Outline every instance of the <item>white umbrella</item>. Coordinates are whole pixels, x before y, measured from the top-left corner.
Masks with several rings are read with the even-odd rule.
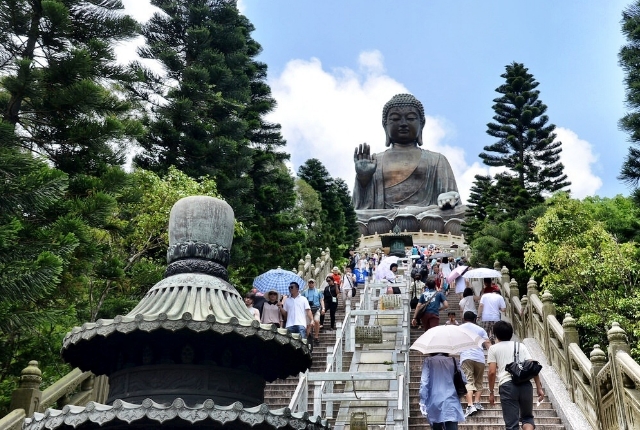
[[[376,279],[380,280],[385,278],[389,275],[395,276],[390,269],[391,264],[396,263],[400,258],[396,256],[387,256],[379,263],[376,272]]]
[[[458,354],[468,349],[481,347],[485,340],[480,336],[463,328],[463,326],[447,325],[442,325],[431,328],[422,335],[411,345],[410,349],[416,350],[424,354],[439,353]]]
[[[463,274],[463,278],[502,278],[502,272],[493,269],[485,268],[478,268],[476,269],[472,269]]]

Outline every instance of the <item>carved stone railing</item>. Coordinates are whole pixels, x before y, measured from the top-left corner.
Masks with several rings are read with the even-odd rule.
[[[31,361],[21,374],[18,388],[14,389],[10,408],[11,412],[0,420],[0,430],[16,430],[21,428],[25,418],[32,417],[35,412],[44,412],[48,407],[55,406],[61,409],[68,404],[83,406],[92,400],[104,404],[108,393],[108,380],[106,376],[95,377],[91,372],[83,372],[77,367],[43,391],[39,390],[42,381],[41,372],[36,361]]]
[[[518,297],[519,292],[516,280],[509,280],[508,268],[502,267],[502,290],[507,306],[506,312],[514,327],[514,332],[520,339],[534,338],[543,350],[549,364],[553,366],[566,386],[571,399],[583,413],[593,428],[601,430],[629,430],[640,429],[640,366],[630,355],[630,350],[625,331],[614,321],[607,334],[609,343],[607,354],[596,344],[588,356],[581,350],[576,323],[570,314],[566,314],[561,322],[557,318],[552,295],[546,291],[540,296],[536,283],[532,278],[527,285],[527,294],[521,298]]]
[[[307,254],[304,259],[300,259],[298,263],[298,268],[292,270],[306,281],[310,279],[324,279],[331,271],[333,267],[333,261],[330,254],[330,249],[327,247],[315,261],[315,264],[312,263],[312,258],[310,254]]]
[[[386,423],[388,429],[408,429],[409,405],[409,393],[408,389],[409,373],[409,363],[408,356],[410,337],[409,330],[409,299],[403,299],[400,309],[377,311],[374,303],[379,302],[387,288],[387,284],[371,284],[367,283],[361,293],[355,310],[351,310],[351,304],[348,298],[345,304],[346,313],[342,322],[337,322],[336,341],[332,347],[328,348],[327,364],[324,372],[317,372],[301,374],[298,385],[288,406],[292,412],[307,412],[308,400],[307,396],[309,384],[314,385],[313,408],[312,415],[318,416],[323,414],[328,417],[333,416],[334,403],[348,401],[354,406],[357,402],[377,401],[395,401],[397,405],[390,421]],[[368,316],[369,323],[373,323],[376,317],[387,318],[391,317],[400,319],[398,326],[384,326],[383,332],[397,332],[403,339],[396,353],[397,369],[393,371],[355,373],[343,371],[343,353],[354,352],[356,348],[355,337],[355,324],[364,324]],[[344,383],[377,380],[398,381],[398,392],[379,391],[334,393],[334,384],[338,382]],[[343,428],[345,424],[336,422],[334,428]]]

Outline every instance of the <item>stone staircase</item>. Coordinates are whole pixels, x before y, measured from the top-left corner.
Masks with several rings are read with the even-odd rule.
[[[289,378],[277,380],[266,384],[265,393],[265,403],[272,409],[277,409],[287,407],[294,393],[299,381],[298,376],[290,376]],[[314,347],[312,354],[312,365],[309,372],[324,372],[326,368],[328,355],[327,348],[333,348],[336,341],[336,332],[325,329],[330,326],[330,318],[327,312],[325,324],[325,328],[320,330],[320,345]],[[345,303],[341,300],[336,315],[336,323],[340,323],[344,320],[345,312]],[[346,371],[350,368],[353,353],[343,352],[343,370]],[[313,384],[309,384],[308,401],[308,412],[313,411],[313,392],[314,388]],[[337,383],[334,387],[334,392],[341,392],[343,385]],[[334,420],[338,412],[337,404],[334,408]],[[354,309],[355,302],[352,302],[352,309]]]
[[[497,386],[496,387],[496,402],[492,407],[488,402],[488,377],[485,371],[484,380],[485,391],[482,395],[481,404],[485,409],[474,414],[465,421],[458,424],[459,430],[504,430],[504,425]],[[422,364],[424,356],[417,351],[410,350],[410,379],[409,383],[410,407],[409,428],[417,430],[430,428],[426,419],[421,415],[419,407],[419,392]],[[548,399],[546,397],[544,402],[538,407],[534,404],[534,413],[537,430],[561,430],[565,429]],[[448,296],[449,309],[440,312],[440,324],[444,324],[447,320],[447,311],[456,311],[457,319],[461,321],[458,295],[452,292]],[[420,328],[414,328],[411,332],[411,340],[412,344],[424,331]],[[463,412],[466,408],[466,399],[462,399]],[[534,390],[534,400],[536,395]]]

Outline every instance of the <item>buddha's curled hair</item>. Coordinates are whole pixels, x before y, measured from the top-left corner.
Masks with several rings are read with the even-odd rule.
[[[387,121],[387,116],[390,109],[396,107],[404,107],[408,106],[413,107],[418,111],[420,118],[422,127],[425,123],[425,117],[424,108],[421,102],[416,98],[413,95],[404,93],[405,94],[398,94],[394,96],[384,105],[382,115],[382,123],[383,127],[386,127]]]

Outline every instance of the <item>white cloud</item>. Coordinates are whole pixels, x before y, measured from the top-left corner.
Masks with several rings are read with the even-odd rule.
[[[384,145],[385,137],[381,122],[382,106],[395,94],[410,92],[404,85],[385,74],[383,54],[376,50],[360,53],[358,72],[348,68],[340,68],[330,71],[324,70],[319,59],[313,58],[307,61],[298,59],[289,61],[281,75],[270,79],[269,83],[278,106],[268,119],[282,124],[282,132],[288,143],[287,150],[292,155],[294,171],[309,158],[318,158],[334,177],[343,178],[351,188],[355,179],[353,152],[358,144],[365,142],[371,145],[374,152],[380,152],[386,149]],[[471,181],[466,180],[465,171],[469,169],[464,160],[464,150],[443,144],[443,139],[455,133],[452,127],[443,119],[427,115],[423,134],[424,148],[443,153],[448,159],[456,175],[462,197],[466,199]]]
[[[592,172],[592,165],[597,162],[598,158],[593,152],[593,147],[588,141],[580,139],[576,133],[569,129],[557,127],[555,131],[559,140],[562,142],[562,151],[560,155],[560,160],[563,164],[565,173],[572,184],[570,186],[572,197],[580,199],[589,196],[594,195],[603,185],[602,179]]]

